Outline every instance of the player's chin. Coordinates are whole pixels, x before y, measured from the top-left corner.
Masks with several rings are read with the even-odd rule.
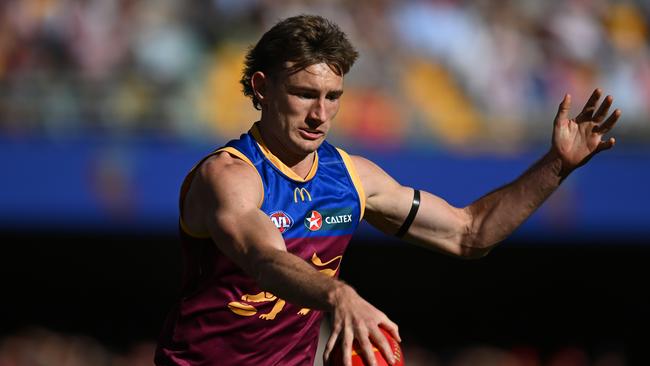
[[[324,140],[320,140],[318,141],[310,141],[307,143],[301,144],[300,149],[301,149],[303,153],[307,154],[311,153],[315,151],[319,148],[323,141]]]
[[[313,139],[306,139],[302,138],[298,141],[297,146],[301,149],[303,153],[310,153],[315,151],[318,149],[325,139],[325,135],[321,135],[319,138]]]

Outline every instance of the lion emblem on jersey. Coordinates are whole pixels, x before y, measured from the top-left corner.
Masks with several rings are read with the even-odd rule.
[[[264,314],[260,314],[259,318],[267,320],[271,320],[275,319],[276,315],[282,311],[286,303],[285,300],[281,299],[269,292],[263,291],[256,294],[245,294],[240,297],[243,302],[235,301],[229,303],[228,308],[235,314],[243,316],[252,316],[257,314],[257,309],[251,304],[276,301],[270,312]],[[314,253],[311,258],[311,263],[318,268],[320,272],[330,277],[334,276],[340,267],[342,256],[337,256],[326,262],[324,262]],[[307,308],[303,308],[296,314],[302,316],[308,314],[311,309]],[[336,261],[338,261],[334,269],[328,268],[323,268]]]

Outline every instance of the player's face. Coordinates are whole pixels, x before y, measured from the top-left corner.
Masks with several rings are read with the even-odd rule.
[[[306,155],[316,150],[325,139],[330,128],[331,122],[339,110],[339,103],[343,90],[343,77],[336,74],[326,63],[320,63],[308,67],[293,74],[269,83],[267,91],[266,117],[274,127],[270,132],[275,140],[281,143],[286,151],[297,156]]]

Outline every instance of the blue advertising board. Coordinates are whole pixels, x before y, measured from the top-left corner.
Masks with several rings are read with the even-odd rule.
[[[0,185],[0,231],[57,231],[70,232],[170,234],[175,232],[177,225],[179,187],[184,176],[196,161],[211,150],[213,146],[148,138],[133,138],[119,141],[97,137],[59,141],[32,139],[27,140],[5,139],[0,142],[0,161],[2,165],[2,177]],[[594,158],[590,163],[573,173],[544,205],[514,233],[515,237],[532,240],[553,241],[558,239],[605,240],[650,238],[650,220],[647,215],[650,204],[650,148],[637,146],[632,148],[616,148]],[[423,189],[440,196],[455,206],[463,206],[516,178],[543,154],[543,149],[515,155],[466,155],[415,149],[386,152],[349,150],[367,156],[403,184]],[[358,235],[372,237],[377,233],[363,226]]]

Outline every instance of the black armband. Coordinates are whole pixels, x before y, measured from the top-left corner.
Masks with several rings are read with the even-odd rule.
[[[395,235],[400,238],[404,236],[407,232],[415,218],[419,208],[420,204],[420,192],[418,189],[414,189],[414,194],[411,208],[404,222],[398,231]]]

